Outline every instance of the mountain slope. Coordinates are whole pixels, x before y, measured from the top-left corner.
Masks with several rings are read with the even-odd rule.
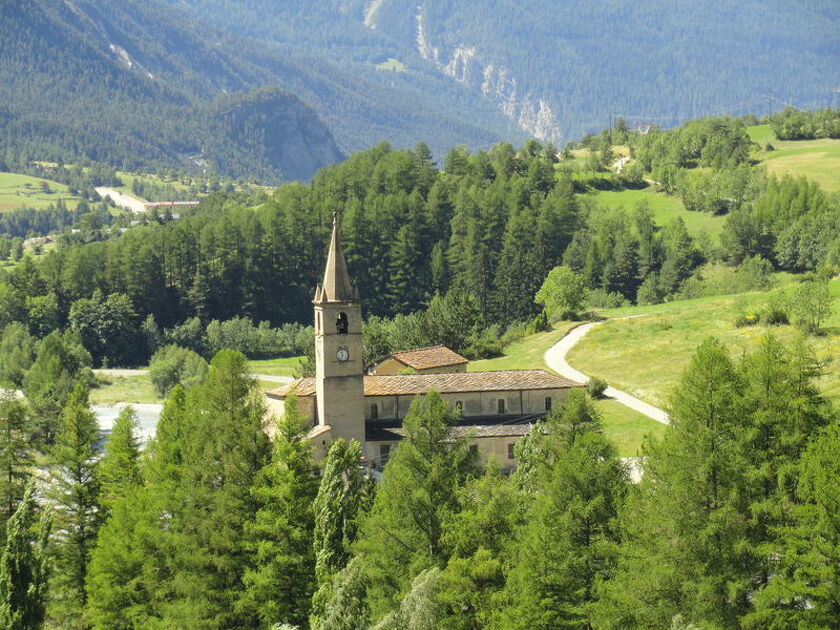
[[[691,118],[723,113],[764,112],[771,94],[776,106],[786,101],[807,109],[830,104],[833,87],[840,83],[840,4],[832,0],[746,0],[736,3],[725,0],[639,0],[633,3],[603,0],[581,3],[570,0],[419,0],[413,4],[391,0],[323,0],[316,3],[292,0],[166,0],[231,31],[341,62],[360,76],[385,59],[397,58],[414,71],[403,77],[422,89],[436,75],[493,105],[518,127],[540,138],[561,142],[608,125],[610,114],[625,115],[633,121],[668,125]]]
[[[255,94],[239,92],[215,104],[212,97],[237,90],[246,90],[275,78],[271,73],[228,54],[217,42],[206,43],[193,28],[167,26],[169,9],[155,13],[153,3],[115,6],[99,1],[60,2],[37,0],[28,3],[4,2],[0,5],[0,82],[4,87],[4,113],[1,117],[0,149],[5,154],[60,161],[88,158],[130,168],[160,166],[205,167],[230,176],[255,175],[270,180],[307,179],[320,167],[342,158],[333,137],[311,108],[290,92],[276,89]]]

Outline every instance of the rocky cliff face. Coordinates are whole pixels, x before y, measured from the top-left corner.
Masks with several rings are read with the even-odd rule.
[[[560,143],[562,135],[559,123],[548,102],[531,91],[522,89],[516,77],[504,66],[482,58],[476,49],[461,43],[448,53],[432,44],[422,7],[418,7],[416,15],[416,47],[421,56],[432,63],[444,74],[474,90],[480,90],[483,95],[497,104],[506,117],[517,124],[523,130],[541,140]]]
[[[218,106],[214,118],[228,141],[205,147],[206,157],[214,162],[218,171],[225,174],[229,169],[224,157],[233,149],[260,156],[262,162],[282,172],[285,180],[307,180],[322,166],[340,161],[343,157],[332,134],[312,109],[291,93],[275,88],[265,88]]]

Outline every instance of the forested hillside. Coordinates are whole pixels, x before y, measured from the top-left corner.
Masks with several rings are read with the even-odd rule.
[[[125,168],[171,166],[196,169],[210,168],[222,174],[279,180],[309,177],[316,169],[341,157],[330,131],[312,110],[291,93],[277,89],[246,93],[250,88],[272,81],[271,74],[207,44],[197,30],[150,9],[132,11],[130,4],[98,6],[96,2],[64,3],[3,3],[0,44],[0,76],[4,85],[2,154],[8,163],[35,159],[63,162],[86,158]],[[165,49],[157,38],[178,43]],[[227,91],[235,94],[219,99]]]
[[[620,175],[609,172],[612,141],[608,132],[585,139],[590,156],[582,166],[574,156],[558,157],[551,146],[531,140],[518,149],[505,143],[475,154],[457,146],[438,167],[425,143],[412,150],[395,150],[385,143],[318,172],[310,185],[290,184],[277,189],[270,200],[253,209],[238,195],[214,194],[192,216],[135,227],[120,235],[87,221],[80,233],[63,235],[59,247],[37,263],[26,258],[0,280],[4,297],[0,324],[21,320],[38,330],[48,303],[50,320],[64,327],[78,301],[123,294],[130,302],[135,334],[146,317],[160,328],[187,326],[194,340],[208,322],[241,316],[275,325],[310,322],[310,301],[321,271],[332,212],[339,210],[348,263],[370,316],[396,318],[403,331],[389,345],[448,343],[476,358],[497,352],[505,330],[530,323],[542,310],[534,298],[548,273],[559,264],[567,266],[589,290],[589,306],[656,303],[675,299],[766,288],[774,271],[830,273],[840,261],[838,197],[803,179],[769,177],[751,162],[752,143],[742,120],[724,118],[694,121],[676,129],[645,134],[622,133],[634,156]],[[724,217],[720,237],[690,231],[680,216],[658,223],[648,203],[605,208],[586,194],[593,185],[631,191],[646,177],[655,179],[661,195],[680,199],[689,214]],[[463,326],[457,334],[433,326],[436,319],[453,323],[461,318]],[[435,305],[437,315],[425,324],[413,314]],[[151,351],[138,336],[135,359],[142,363]],[[809,116],[836,118],[835,109]]]
[[[389,0],[331,0],[319,3],[228,0],[166,0],[222,27],[280,45],[284,51],[299,50],[341,63],[357,75],[370,75],[370,69],[392,57],[407,65],[408,73],[383,72],[387,80],[423,86],[435,74],[481,97],[530,134],[559,144],[607,125],[611,112],[638,121],[673,125],[690,118],[726,113],[740,114],[766,107],[770,95],[777,109],[786,101],[808,109],[832,104],[832,90],[840,81],[840,47],[835,36],[840,22],[839,5],[829,0],[730,3],[723,0],[665,2],[656,0],[629,3],[606,0],[585,3],[543,0],[523,4],[506,0],[427,0],[411,4]]]
[[[27,159],[69,162],[82,158],[101,161],[129,170],[141,167],[173,167],[201,171],[207,167],[223,175],[257,177],[276,183],[284,179],[307,179],[320,167],[340,159],[342,150],[360,149],[389,137],[407,146],[426,136],[440,149],[462,142],[481,146],[516,135],[493,107],[439,80],[433,97],[359,77],[351,78],[324,58],[305,58],[219,30],[156,1],[112,3],[93,0],[62,2],[42,0],[29,3],[5,2],[0,8],[0,77],[5,88],[0,108],[0,158],[12,163]]]

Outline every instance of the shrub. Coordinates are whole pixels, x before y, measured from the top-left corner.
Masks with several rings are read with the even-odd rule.
[[[602,288],[589,291],[588,301],[588,305],[593,308],[618,308],[624,306],[629,306],[630,302],[619,292],[608,292]]]
[[[551,330],[551,326],[549,321],[547,312],[544,310],[535,316],[531,323],[530,330],[530,334],[547,331]]]
[[[165,397],[174,386],[179,384],[186,388],[188,388],[201,382],[206,374],[208,367],[207,362],[199,355],[191,350],[174,345],[168,345],[155,352],[150,362],[150,379],[159,395]]]
[[[747,315],[738,315],[735,319],[733,323],[736,328],[746,327],[751,326],[758,324],[761,320],[760,314],[749,314]]]
[[[784,293],[780,292],[776,292],[770,296],[764,308],[762,320],[767,326],[773,326],[786,325],[790,323],[789,316],[790,305],[788,300]]]
[[[462,354],[469,359],[482,359],[500,356],[503,348],[499,328],[495,325],[488,328],[483,331],[472,334],[468,339],[466,348]]]
[[[586,386],[587,391],[592,398],[598,399],[603,397],[608,385],[604,380],[597,377],[591,377]]]

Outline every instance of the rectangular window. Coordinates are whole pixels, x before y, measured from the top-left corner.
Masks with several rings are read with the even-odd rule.
[[[547,411],[551,411],[552,407],[552,398],[550,397],[546,397],[545,400],[545,410]]]
[[[515,455],[514,451],[515,443],[509,443],[507,446],[507,453],[508,459],[512,460],[515,459]]]
[[[375,403],[370,406],[370,417],[373,421],[378,419],[378,407]]]
[[[503,399],[498,399],[497,410],[498,408],[498,415],[504,415],[505,413],[505,400]]]
[[[476,454],[478,451],[478,445],[474,444],[471,444],[469,447],[469,452],[472,454]]]
[[[390,453],[391,445],[387,444],[380,445],[380,460],[383,467],[387,463]]]

